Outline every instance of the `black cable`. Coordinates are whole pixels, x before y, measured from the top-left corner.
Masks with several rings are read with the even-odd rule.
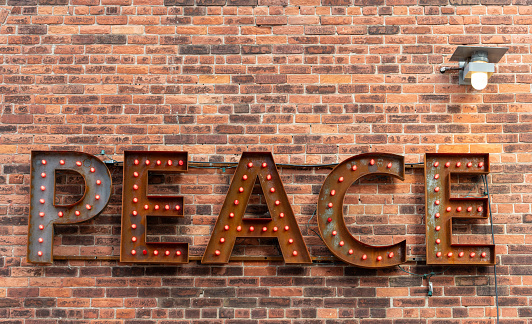
[[[483,174],[483,180],[485,185],[486,191],[488,198],[488,205],[489,209],[490,221],[492,240],[492,242],[495,246],[495,241],[493,224],[493,220],[491,206],[491,202],[488,183],[487,176]],[[497,271],[496,263],[497,263],[495,258],[494,270],[495,296],[497,316],[497,324],[499,324],[499,309],[498,292]]]
[[[192,168],[234,168],[238,166],[239,162],[217,162],[195,161],[189,161],[189,163],[193,163],[198,165],[188,167]],[[282,163],[278,163],[277,166],[280,167],[292,167],[311,168],[334,167],[340,163],[311,164],[300,164]],[[424,164],[422,161],[417,163],[406,163],[404,164],[410,166]]]
[[[316,208],[312,215],[307,222],[307,231],[310,230],[323,241],[322,237],[313,229],[310,228],[310,222],[314,217],[317,211],[317,210]]]

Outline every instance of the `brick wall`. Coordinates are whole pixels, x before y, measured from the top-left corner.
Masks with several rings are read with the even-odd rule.
[[[523,0],[189,0],[0,0],[0,161],[0,323],[223,323],[360,323],[385,324],[494,323],[496,318],[493,267],[430,267],[411,261],[403,267],[418,274],[437,272],[432,278],[434,297],[427,297],[428,280],[393,268],[376,271],[351,267],[333,260],[299,267],[278,262],[236,261],[224,266],[206,266],[194,261],[184,266],[124,265],[112,258],[119,255],[122,167],[112,166],[113,192],[110,204],[99,217],[79,226],[57,226],[54,254],[70,260],[56,260],[53,266],[29,265],[25,260],[29,199],[29,154],[31,150],[76,150],[122,160],[124,150],[187,150],[194,161],[237,161],[242,151],[272,151],[277,163],[335,163],[362,152],[386,152],[404,155],[407,163],[422,162],[424,152],[489,152],[493,170],[489,178],[498,257],[498,286],[501,323],[532,324],[532,112],[530,88],[532,2]],[[352,233],[370,244],[389,244],[407,238],[409,257],[424,256],[424,202],[422,169],[409,168],[404,182],[381,177],[356,182],[346,198],[345,218]],[[191,254],[202,255],[231,178],[232,169],[193,169],[181,176],[155,175],[150,182],[154,193],[178,192],[185,196],[185,219],[177,220],[154,219],[150,232],[151,240],[189,241]],[[291,204],[312,256],[332,256],[316,234],[315,209],[320,186],[330,169],[285,169],[280,170]],[[439,74],[457,45],[509,46],[487,88],[480,92],[457,84],[456,73]],[[487,221],[455,223],[456,240],[489,242],[491,230]],[[275,241],[239,240],[233,255],[279,255]],[[57,174],[58,202],[67,202],[84,191],[78,177],[71,174]],[[454,186],[465,195],[483,195],[485,189],[479,179],[469,178]],[[257,188],[250,211],[259,214],[265,210]],[[72,258],[93,255],[106,258],[89,261]]]

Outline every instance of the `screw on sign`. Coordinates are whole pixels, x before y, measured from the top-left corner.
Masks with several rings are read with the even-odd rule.
[[[201,263],[228,263],[237,237],[277,238],[286,263],[312,263],[311,258],[300,231],[271,153],[245,152],[241,157]],[[28,262],[43,264],[53,262],[53,225],[75,223],[91,219],[102,211],[110,200],[111,178],[108,169],[99,159],[89,154],[74,152],[52,152],[36,151],[32,153],[31,166],[30,218],[28,236]],[[425,158],[426,220],[427,264],[491,265],[495,263],[495,246],[485,244],[452,244],[452,220],[458,218],[466,219],[487,218],[488,198],[451,198],[451,175],[456,174],[489,174],[489,154],[427,154]],[[165,173],[188,172],[188,154],[184,152],[163,152],[125,151],[122,209],[122,228],[120,261],[135,263],[188,263],[188,243],[146,243],[146,228],[148,216],[183,217],[183,197],[147,195],[148,173],[154,171]],[[326,245],[335,256],[349,264],[369,268],[389,267],[406,261],[406,241],[388,246],[371,246],[355,239],[347,230],[342,212],[345,193],[354,181],[368,175],[384,175],[404,179],[404,157],[382,153],[368,153],[351,157],[338,165],[328,176],[322,186],[318,200],[318,226]],[[85,181],[85,192],[81,201],[69,206],[54,206],[55,170],[72,170],[81,174]],[[245,219],[244,214],[256,178],[261,184],[271,218]]]

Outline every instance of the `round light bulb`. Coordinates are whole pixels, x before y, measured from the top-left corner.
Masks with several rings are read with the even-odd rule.
[[[471,77],[471,83],[472,87],[476,90],[482,90],[487,86],[488,80],[488,76],[486,72],[472,72]]]

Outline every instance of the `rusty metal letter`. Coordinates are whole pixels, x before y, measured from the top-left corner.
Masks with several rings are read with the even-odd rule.
[[[347,263],[366,268],[380,268],[393,266],[406,262],[406,240],[389,246],[372,246],[361,242],[352,236],[345,224],[343,213],[343,201],[346,192],[353,182],[367,175],[389,175],[404,181],[404,157],[392,154],[376,153],[368,153],[354,156],[340,163],[328,176],[322,186],[318,202],[318,228],[326,245],[335,256]]]
[[[189,259],[188,252],[188,243],[164,242],[147,242],[146,238],[147,222],[147,216],[183,217],[183,196],[166,196],[148,195],[148,172],[173,173],[188,172],[188,152],[140,151],[126,151],[124,155],[123,190],[122,209],[123,213],[122,217],[120,262],[147,263],[188,263]]]
[[[442,153],[437,154],[427,153],[425,157],[425,168],[426,250],[427,264],[438,265],[446,265],[450,264],[461,265],[493,265],[495,261],[495,246],[491,244],[458,244],[452,243],[452,227],[453,219],[484,219],[488,217],[488,197],[472,198],[451,198],[451,175],[457,174],[462,175],[484,175],[489,173],[489,154],[464,154]]]
[[[68,224],[77,223],[88,220],[98,215],[106,206],[110,198],[111,186],[111,178],[108,168],[96,157],[85,153],[75,152],[32,151],[31,158],[30,213],[29,218],[28,241],[27,262],[49,264],[53,262],[53,224]],[[85,183],[85,191],[82,199],[74,204],[66,206],[57,206],[54,201],[55,195],[55,174],[56,170],[69,170],[77,172],[83,176]]]
[[[203,256],[202,263],[228,263],[237,237],[272,238],[277,238],[285,263],[312,263],[311,259],[294,215],[271,153],[244,152],[236,170],[227,195],[212,233],[210,240]],[[243,218],[257,176],[261,185],[271,218],[257,218],[247,219]]]

